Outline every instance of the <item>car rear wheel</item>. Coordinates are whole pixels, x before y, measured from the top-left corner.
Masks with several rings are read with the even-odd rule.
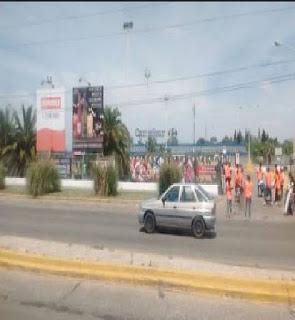
[[[205,230],[205,224],[202,218],[195,218],[192,224],[192,232],[195,238],[202,238],[204,236]]]
[[[147,233],[152,233],[154,232],[156,227],[156,223],[155,218],[153,213],[149,212],[145,215],[144,224],[144,228]]]

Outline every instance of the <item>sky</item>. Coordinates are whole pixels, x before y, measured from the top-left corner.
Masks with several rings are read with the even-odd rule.
[[[226,135],[232,135],[235,129],[248,129],[255,135],[260,127],[281,140],[295,137],[295,3],[288,2],[45,2],[0,2],[0,108],[9,105],[18,110],[22,103],[36,106],[36,90],[41,88],[41,82],[50,74],[56,87],[64,87],[67,93],[66,108],[71,108],[71,89],[80,85],[77,79],[81,77],[93,85],[104,85],[104,104],[118,107],[122,114],[122,119],[136,142],[135,129],[177,129],[179,143],[193,143],[193,105],[195,104],[196,138],[216,136],[219,140]],[[123,30],[123,23],[133,21],[133,29],[128,32]],[[150,70],[150,77],[146,82],[145,69]],[[282,46],[274,47],[274,41],[279,41]]]

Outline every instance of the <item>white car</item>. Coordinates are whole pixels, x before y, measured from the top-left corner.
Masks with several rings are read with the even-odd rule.
[[[205,191],[203,187],[197,184],[190,184],[183,183],[179,184],[173,184],[157,199],[153,199],[142,202],[138,215],[139,223],[143,225],[146,232],[150,233],[154,232],[157,226],[162,226],[186,228],[190,229],[196,238],[202,238],[206,230],[215,231],[216,213],[216,204],[214,196]]]

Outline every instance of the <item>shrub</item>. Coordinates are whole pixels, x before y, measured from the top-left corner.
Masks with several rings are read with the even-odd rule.
[[[57,169],[54,164],[49,160],[42,159],[31,163],[27,170],[26,178],[27,180],[27,188],[29,193],[34,197],[48,193],[57,192],[61,191],[60,182],[60,178]]]
[[[4,165],[2,165],[4,164],[0,162],[0,189],[4,189],[5,187],[5,178],[7,171]]]
[[[160,170],[159,185],[159,195],[161,195],[171,184],[180,182],[181,180],[181,172],[179,168],[175,165],[173,164],[165,163],[161,166]]]
[[[102,196],[113,196],[117,195],[117,191],[118,173],[116,168],[111,165],[109,165],[106,167],[99,166],[95,165],[93,169],[94,185],[95,194]]]

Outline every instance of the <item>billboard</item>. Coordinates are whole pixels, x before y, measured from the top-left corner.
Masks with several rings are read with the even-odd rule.
[[[37,152],[65,152],[65,92],[64,88],[51,88],[49,89],[43,89],[37,90]]]
[[[73,152],[87,150],[99,153],[103,151],[103,132],[102,128],[103,118],[103,86],[92,87],[85,87],[73,88],[73,118],[72,122],[73,126]]]

